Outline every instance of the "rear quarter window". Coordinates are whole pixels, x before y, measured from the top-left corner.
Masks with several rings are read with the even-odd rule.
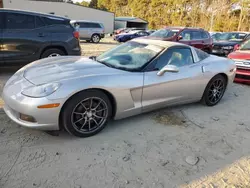
[[[43,17],[44,22],[48,25],[70,25],[70,24],[69,20],[62,19],[58,18],[48,17]]]
[[[200,61],[201,61],[209,57],[210,55],[207,53],[199,49],[195,48],[194,48],[196,52],[197,56],[199,60]]]

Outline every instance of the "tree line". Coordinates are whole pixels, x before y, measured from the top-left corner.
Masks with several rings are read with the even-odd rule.
[[[108,11],[114,12],[116,16],[121,16],[138,17],[147,20],[149,23],[149,28],[156,29],[162,28],[168,26],[177,26],[196,27],[200,27],[210,31],[250,31],[250,0],[91,0],[90,3],[83,1],[81,5]]]

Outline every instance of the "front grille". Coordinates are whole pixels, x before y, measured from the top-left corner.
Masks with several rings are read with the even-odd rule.
[[[213,48],[215,50],[221,50],[223,48],[220,46],[214,45]]]
[[[236,74],[235,78],[243,79],[250,80],[250,76],[246,75],[244,75]]]
[[[237,70],[246,72],[250,72],[250,68],[241,67],[237,67]]]

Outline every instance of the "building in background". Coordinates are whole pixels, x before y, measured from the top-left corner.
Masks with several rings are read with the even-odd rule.
[[[114,13],[106,11],[96,9],[82,6],[73,4],[72,1],[65,0],[0,0],[0,8],[1,6],[1,1],[2,1],[2,8],[17,9],[46,13],[67,17],[73,20],[84,20],[97,21],[103,23],[103,24],[105,28],[105,33],[113,33],[114,29],[114,17],[115,17]]]
[[[115,29],[124,28],[143,28],[147,29],[148,25],[148,22],[147,21],[140,18],[132,17],[116,17],[115,20]]]

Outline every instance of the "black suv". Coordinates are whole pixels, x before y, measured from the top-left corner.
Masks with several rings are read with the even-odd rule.
[[[22,62],[31,62],[38,59],[48,57],[58,56],[63,55],[81,55],[81,49],[79,41],[79,33],[72,27],[68,18],[65,18],[47,14],[43,14],[31,12],[15,10],[5,9],[0,9],[0,64],[6,64]]]

